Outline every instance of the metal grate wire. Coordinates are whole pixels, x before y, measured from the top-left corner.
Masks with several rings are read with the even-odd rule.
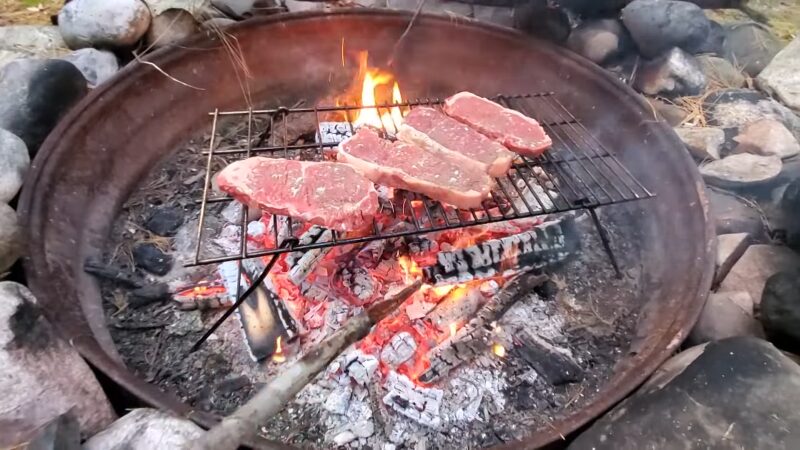
[[[552,92],[535,94],[495,96],[494,100],[539,121],[553,141],[553,147],[537,158],[518,157],[507,175],[498,179],[490,199],[484,202],[483,207],[464,211],[408,192],[401,201],[397,199],[382,214],[396,215],[400,212],[410,219],[413,229],[393,232],[382,231],[375,221],[370,233],[353,236],[334,231],[330,241],[299,245],[292,233],[291,217],[284,221],[288,245],[280,246],[278,226],[273,227],[275,247],[253,250],[248,249],[246,238],[248,210],[245,206],[241,214],[238,252],[208,255],[203,252],[205,240],[213,238],[205,227],[212,205],[233,201],[232,197],[213,194],[211,187],[213,161],[220,156],[229,163],[256,155],[283,158],[324,159],[326,154],[332,154],[337,144],[319,139],[312,143],[288,143],[286,130],[302,114],[313,114],[316,132],[320,133],[321,116],[337,115],[346,119],[349,130],[353,130],[351,115],[362,106],[353,105],[234,111],[215,111],[211,113],[212,127],[209,149],[203,153],[207,158],[204,188],[202,192],[195,256],[192,265],[239,261],[249,258],[406,236],[583,209],[593,210],[598,207],[649,198],[655,196],[567,109]],[[222,145],[218,135],[221,120],[244,121],[246,128],[246,140],[242,143]],[[284,133],[282,145],[264,145],[266,131],[254,142],[254,120],[258,118],[267,120],[272,131],[279,120]],[[410,110],[418,106],[441,107],[443,100],[426,98],[395,104],[382,104],[375,107],[380,115],[395,106]]]

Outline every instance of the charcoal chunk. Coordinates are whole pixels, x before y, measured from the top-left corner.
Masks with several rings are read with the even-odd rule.
[[[136,266],[151,273],[162,276],[168,273],[172,267],[173,262],[173,258],[162,251],[152,243],[137,244],[133,249],[133,255]]]
[[[175,207],[164,206],[155,209],[146,222],[145,227],[150,231],[160,236],[173,236],[184,222],[184,213],[182,209]]]

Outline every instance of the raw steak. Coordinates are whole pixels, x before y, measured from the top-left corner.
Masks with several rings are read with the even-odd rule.
[[[428,150],[444,152],[459,160],[465,165],[471,165],[485,172],[494,177],[498,177],[507,173],[510,168],[515,155],[498,142],[492,140],[462,123],[449,117],[433,108],[420,107],[414,109],[404,118],[397,135],[399,139],[416,145]]]
[[[219,188],[243,203],[274,214],[289,216],[328,228],[343,231],[361,229],[370,224],[379,206],[377,193],[372,183],[347,165],[329,162],[309,162],[259,157],[254,157],[232,163],[220,172],[217,178]]]
[[[339,145],[337,159],[349,164],[373,182],[422,194],[434,199],[462,208],[480,207],[482,200],[489,197],[493,180],[484,172],[474,167],[462,166],[459,161],[444,153],[426,150],[415,145],[399,141],[393,142],[383,139],[372,129],[361,127],[354,136],[344,141]]]
[[[506,108],[496,103],[468,92],[461,92],[445,100],[444,111],[449,116],[472,127],[487,136],[497,140],[511,150],[526,156],[538,156],[546,149],[552,145],[552,141],[537,121],[511,109]]]

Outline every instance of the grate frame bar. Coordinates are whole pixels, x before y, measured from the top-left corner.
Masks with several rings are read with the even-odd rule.
[[[211,195],[212,163],[215,157],[233,158],[227,162],[253,156],[298,157],[304,152],[314,152],[315,160],[323,160],[338,144],[321,140],[321,114],[337,114],[350,131],[354,129],[350,113],[363,107],[355,105],[300,107],[233,111],[216,110],[210,113],[212,129],[208,150],[201,152],[207,158],[205,180],[202,192],[194,261],[186,266],[205,265],[335,246],[365,243],[370,241],[416,235],[584,209],[592,211],[596,208],[651,198],[655,196],[627,169],[610,149],[601,143],[575,115],[567,109],[553,92],[515,95],[497,95],[492,100],[537,120],[553,140],[553,147],[536,158],[518,156],[509,173],[497,179],[490,200],[485,201],[481,208],[460,210],[416,194],[407,193],[401,204],[392,201],[390,215],[396,216],[398,207],[407,217],[413,229],[392,232],[382,231],[376,222],[372,222],[372,230],[368,235],[350,236],[335,231],[330,241],[298,245],[292,232],[291,217],[287,221],[290,245],[254,250],[246,245],[248,207],[243,208],[240,224],[239,251],[235,253],[209,256],[202,255],[205,223],[210,205],[234,201],[230,196]],[[312,114],[319,138],[313,143],[288,143],[286,131],[292,118],[300,114]],[[217,136],[220,119],[231,120],[232,116],[246,121],[247,138],[245,144],[223,146],[223,139]],[[379,115],[393,107],[411,109],[421,106],[440,108],[444,101],[438,98],[417,99],[412,101],[379,104],[367,108],[375,108]],[[281,145],[265,145],[265,132],[274,132],[277,122],[282,124],[284,132]],[[255,117],[268,118],[268,128],[255,143],[253,138]],[[275,243],[278,238],[277,216],[273,216]],[[382,131],[392,134],[383,124]],[[419,212],[413,205],[419,201]],[[395,130],[399,126],[391,119]],[[525,191],[531,195],[526,199]]]

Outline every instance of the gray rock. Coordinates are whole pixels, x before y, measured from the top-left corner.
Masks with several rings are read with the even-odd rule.
[[[618,450],[711,448],[728,449],[800,449],[800,410],[796,407],[800,400],[800,366],[768,342],[750,337],[735,337],[690,348],[667,361],[638,391],[596,422],[569,445],[569,450]]]
[[[620,21],[616,19],[599,19],[585,22],[572,31],[567,41],[568,48],[594,62],[600,64],[621,56],[629,46],[630,37]]]
[[[705,87],[707,80],[699,63],[689,54],[678,48],[673,48],[661,57],[643,64],[635,82],[635,87],[641,92],[648,95],[660,95],[670,97],[699,95]]]
[[[84,450],[105,450],[114,449],[137,450],[171,449],[190,448],[188,444],[193,440],[202,436],[203,430],[192,422],[154,409],[141,408],[133,410],[113,423],[109,428],[95,435],[84,443]]]
[[[775,274],[768,278],[765,285],[760,306],[760,318],[768,337],[779,347],[795,352],[800,351],[800,271],[783,271]]]
[[[71,63],[77,67],[84,76],[90,86],[96,86],[100,84],[113,76],[119,69],[117,58],[112,52],[90,48],[85,48],[74,51],[60,58]]]
[[[716,234],[747,233],[755,240],[763,239],[766,234],[765,227],[761,215],[758,211],[735,196],[726,192],[712,188],[706,188],[706,194],[709,200],[710,215],[714,218]]]
[[[0,423],[0,448],[24,448],[30,450],[81,450],[81,440],[80,425],[73,413],[69,411],[58,416],[46,424],[34,429],[28,429],[29,424],[19,426],[11,424],[8,431],[4,425]]]
[[[777,38],[770,32],[768,28],[760,24],[752,22],[735,24],[728,28],[723,46],[723,56],[738,68],[753,77],[757,76],[770,62],[783,46]]]
[[[218,9],[231,17],[240,19],[245,18],[250,16],[258,0],[211,0],[211,4]]]
[[[63,7],[58,16],[58,22],[62,37],[69,47],[75,49],[88,47],[115,48],[122,48],[134,45],[146,33],[151,21],[151,14],[146,4],[139,0],[72,0]]]
[[[8,270],[17,260],[21,256],[24,246],[24,234],[17,217],[16,211],[8,205],[4,203],[0,203],[0,275]]]
[[[199,25],[193,16],[187,11],[180,9],[170,9],[152,18],[151,24],[146,34],[145,39],[147,45],[157,48],[169,45],[173,45],[195,34],[199,30]]]
[[[472,5],[455,1],[435,0],[428,0],[423,7],[423,12],[442,14],[454,14],[468,17],[472,15]],[[418,0],[387,0],[387,8],[392,9],[411,11],[416,11],[418,4]]]
[[[686,147],[694,158],[701,160],[707,160],[709,159],[716,160],[720,159],[720,150],[725,141],[725,135],[724,131],[718,128],[708,127],[694,127],[692,128],[675,128],[675,131],[684,143]]]
[[[724,88],[740,88],[746,85],[746,77],[726,59],[710,55],[699,55],[697,59],[710,83],[718,85]]]
[[[717,292],[734,292],[747,291],[757,306],[761,300],[764,287],[768,278],[781,271],[795,271],[800,269],[800,255],[786,247],[770,245],[751,245],[733,267],[718,288]]]
[[[286,7],[289,12],[317,11],[323,11],[328,9],[327,3],[323,2],[314,2],[302,0],[282,0],[283,5]]]
[[[800,138],[800,118],[787,107],[757,91],[744,89],[732,89],[716,92],[707,97],[704,106],[711,124],[725,128],[739,128],[749,123],[764,119],[772,119],[780,121],[794,134],[796,138]]]
[[[760,88],[768,92],[796,111],[800,111],[800,37],[795,37],[793,41],[777,54],[763,71],[761,71],[757,78],[757,82]]]
[[[99,432],[115,419],[115,414],[90,368],[72,346],[58,337],[54,329],[42,315],[33,296],[27,288],[15,282],[1,282],[0,287],[0,389],[4,394],[0,399],[0,424],[15,421],[26,426],[41,426],[57,416],[70,411],[76,416],[84,433],[89,436]]]
[[[654,98],[644,97],[652,106],[664,119],[668,124],[674,127],[680,126],[688,116],[688,113],[682,108],[674,104],[670,103]]]
[[[87,82],[79,70],[73,64],[60,60],[43,60],[26,59],[11,62],[0,70],[0,127],[10,131],[22,139],[33,157],[43,141],[64,113],[88,92]]]
[[[774,156],[763,156],[744,153],[731,155],[719,160],[710,162],[700,167],[700,172],[707,183],[721,188],[744,188],[763,184],[775,180],[780,174],[782,166],[781,159]]]
[[[698,44],[695,49],[694,54],[699,54],[722,55],[723,51],[724,42],[726,34],[726,30],[722,25],[711,19],[709,33],[706,39],[702,44]]]
[[[726,234],[717,236],[717,254],[716,267],[715,284],[721,283],[732,267],[744,253],[750,244],[749,233],[735,233],[733,234]]]
[[[28,54],[21,52],[5,50],[0,50],[0,69],[9,63],[15,60],[28,58],[29,56]]]
[[[58,27],[52,26],[30,25],[10,25],[0,27],[0,50],[11,51],[29,57],[39,57],[43,58],[54,57],[67,53],[69,49],[62,38]]]
[[[476,20],[484,22],[491,23],[509,28],[513,28],[515,23],[513,8],[502,6],[493,6],[477,5],[473,5],[472,15]]]
[[[688,340],[690,346],[737,336],[745,336],[764,337],[764,333],[760,323],[753,316],[752,300],[747,292],[730,292],[716,293],[712,292],[709,296],[700,317],[690,333]],[[741,306],[749,304],[749,308]]]
[[[629,31],[634,41],[643,55],[653,59],[672,47],[679,47],[690,53],[695,53],[702,48],[708,38],[712,25],[703,12],[698,6],[688,2],[667,0],[634,0],[622,10],[622,20]]]
[[[16,195],[23,183],[25,175],[30,164],[30,159],[27,148],[22,140],[12,133],[0,128],[0,203],[9,203]]]
[[[737,153],[748,153],[767,156],[776,156],[782,158],[786,158],[800,154],[800,144],[791,132],[779,121],[772,119],[764,119],[750,123],[743,127],[740,132],[734,139],[738,144],[734,151]]]

